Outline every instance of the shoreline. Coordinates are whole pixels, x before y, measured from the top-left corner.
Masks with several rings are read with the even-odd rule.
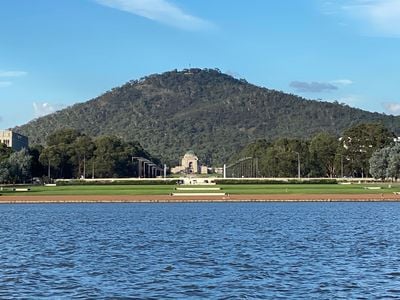
[[[49,195],[25,196],[21,195],[15,196],[0,196],[0,204],[15,204],[54,203],[182,203],[205,202],[400,202],[400,195],[394,194],[289,194],[254,194],[242,195],[234,194],[236,195],[214,196],[190,196],[180,197],[168,195],[55,195],[53,196]]]

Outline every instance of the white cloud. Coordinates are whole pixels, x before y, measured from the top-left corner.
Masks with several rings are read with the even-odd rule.
[[[400,103],[383,103],[384,107],[387,112],[394,115],[400,115]]]
[[[353,84],[353,81],[348,79],[337,79],[339,80],[334,80],[330,82],[331,84],[345,86]]]
[[[166,0],[94,0],[98,3],[113,8],[131,13],[148,19],[186,30],[196,30],[209,29],[215,27],[212,23],[197,17],[191,15],[185,12],[180,8],[175,5],[170,3]]]
[[[0,81],[0,88],[3,87],[7,87],[13,84],[11,83],[13,82],[7,81]]]
[[[53,105],[47,102],[33,102],[34,116],[36,118],[44,116],[55,112],[63,107],[62,105]]]
[[[345,24],[349,27],[359,27],[362,33],[370,35],[393,37],[400,37],[400,0],[338,0],[336,1],[325,1],[322,6],[322,12],[331,15],[338,15],[348,20],[347,21],[342,19],[341,24]]]
[[[0,70],[0,77],[19,77],[27,75],[27,72],[23,71],[8,71]]]
[[[6,80],[8,81],[0,81],[0,88],[4,87],[8,87],[12,85],[12,81],[7,80],[9,78],[19,77],[27,75],[27,72],[23,71],[10,71],[0,70],[0,78],[6,78]]]
[[[296,90],[296,92],[305,93],[316,93],[327,92],[335,90],[338,90],[338,87],[330,83],[324,82],[311,82],[297,81],[293,81],[288,85],[292,88]]]

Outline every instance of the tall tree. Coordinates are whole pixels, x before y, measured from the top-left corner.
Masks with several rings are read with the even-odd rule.
[[[46,175],[50,177],[49,179],[53,178],[57,178],[60,174],[61,164],[63,160],[63,155],[56,146],[52,145],[54,146],[49,146],[45,148],[44,149],[41,153],[39,157],[39,161],[43,166],[47,167],[48,171]]]
[[[10,178],[10,166],[8,160],[2,160],[4,161],[0,161],[0,183],[5,183],[9,182]]]
[[[117,173],[118,166],[117,168],[118,163],[117,162],[120,155],[123,150],[122,144],[122,140],[116,137],[105,136],[95,139],[96,149],[94,153],[95,177],[117,177],[118,171]]]
[[[307,165],[308,160],[309,162],[308,142],[295,139],[283,139],[276,140],[266,152],[265,160],[262,164],[266,167],[260,170],[264,176],[279,177],[298,177],[299,164],[300,162],[300,175],[303,176],[309,172]]]
[[[31,168],[32,158],[27,149],[22,149],[21,151],[15,152],[11,154],[8,160],[9,166],[9,171],[10,181],[14,183],[25,182],[31,178]]]
[[[395,145],[389,149],[389,154],[387,160],[388,160],[387,171],[387,177],[397,180],[400,176],[400,145],[398,144]]]
[[[389,155],[391,151],[391,147],[384,147],[386,148],[376,150],[372,155],[369,161],[370,167],[370,174],[375,178],[384,180],[388,175]]]
[[[312,138],[310,145],[310,152],[313,168],[313,176],[332,177],[336,175],[335,161],[337,149],[339,144],[338,138],[331,134],[323,132],[318,134]]]
[[[394,144],[396,145],[389,146],[378,150],[373,153],[369,161],[370,163],[370,171],[374,178],[381,179],[385,179],[390,178],[393,180],[397,180],[400,176],[400,144]]]
[[[2,161],[6,159],[8,159],[8,158],[11,154],[13,152],[11,148],[6,146],[5,144],[1,143],[0,144],[0,161]]]
[[[91,138],[85,135],[80,135],[82,136],[77,137],[75,141],[72,143],[72,147],[70,151],[70,160],[74,168],[74,173],[75,177],[82,177],[80,176],[86,177],[87,171],[86,166],[87,168],[87,162],[94,156],[95,145]]]
[[[46,172],[45,166],[42,165],[39,160],[41,152],[45,149],[42,145],[34,145],[30,147],[29,148],[29,154],[31,155],[32,159],[31,169],[32,177],[42,177]]]
[[[68,128],[63,128],[65,129],[60,129],[54,132],[46,138],[46,145],[51,146],[63,144],[70,144],[74,143],[76,139],[82,135],[79,130]]]
[[[381,124],[377,123],[370,123],[366,124],[359,124],[344,131],[341,141],[342,147],[345,149],[344,152],[353,176],[360,177],[368,176],[369,168],[369,160],[374,152],[379,149],[381,149],[393,143],[394,139],[394,134]]]

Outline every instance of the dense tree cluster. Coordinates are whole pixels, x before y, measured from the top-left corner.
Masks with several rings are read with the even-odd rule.
[[[310,139],[281,138],[271,142],[264,140],[259,140],[247,146],[231,158],[231,163],[245,157],[257,158],[259,175],[265,177],[296,177],[300,160],[301,177],[365,177],[372,176],[383,179],[388,178],[397,179],[400,174],[400,144],[395,143],[395,135],[380,123],[367,123],[354,126],[345,130],[340,136],[330,133],[322,132],[315,135]],[[62,178],[103,177],[137,177],[137,162],[132,157],[143,157],[158,163],[160,162],[144,150],[138,142],[127,142],[116,136],[103,136],[92,138],[74,129],[62,129],[48,136],[45,146],[38,145],[18,152],[13,152],[4,145],[0,144],[0,183],[15,183],[29,181],[32,177]]]
[[[394,135],[381,124],[377,123],[356,125],[344,131],[341,137],[324,132],[317,134],[309,140],[283,138],[270,142],[263,140],[258,141],[249,145],[231,159],[232,163],[242,157],[253,157],[258,159],[259,175],[265,177],[296,177],[298,170],[298,159],[301,159],[301,177],[366,177],[371,175],[379,177],[387,176],[385,172],[390,172],[391,176],[397,175],[400,170],[400,149],[398,145],[393,148],[384,148],[394,143]],[[384,165],[390,171],[381,171]],[[371,164],[371,173],[368,172]]]
[[[379,150],[375,151],[369,161],[370,165],[370,172],[375,178],[384,180],[385,179],[397,180],[400,176],[400,144],[394,144],[396,145],[389,146]]]
[[[12,152],[10,148],[7,148],[4,144],[0,144],[0,183],[8,182],[12,183],[25,182],[31,179],[32,156],[29,154],[28,150],[24,149],[18,152]]]
[[[93,137],[104,135],[115,135],[127,141],[136,140],[149,151],[170,165],[176,165],[183,154],[189,150],[194,150],[202,162],[211,165],[221,165],[247,144],[258,139],[274,140],[283,137],[295,139],[308,139],[320,132],[331,132],[335,135],[340,135],[347,127],[366,122],[382,122],[393,132],[400,132],[400,118],[369,112],[349,107],[344,104],[307,100],[297,96],[256,86],[222,73],[218,70],[210,69],[189,69],[181,71],[176,70],[147,77],[127,83],[85,103],[81,103],[33,121],[14,130],[29,137],[32,143],[45,144],[44,137],[59,129],[64,128],[66,124],[71,127]]]
[[[47,180],[58,178],[71,178],[94,177],[98,178],[111,177],[137,177],[137,161],[132,157],[143,157],[151,160],[156,163],[160,162],[143,149],[138,142],[127,142],[115,136],[101,136],[94,139],[74,129],[62,129],[48,136],[47,141],[45,146],[34,146],[28,150],[24,149],[18,152],[13,152],[4,145],[0,145],[0,183],[12,183],[25,182],[29,180],[33,177],[45,178]]]

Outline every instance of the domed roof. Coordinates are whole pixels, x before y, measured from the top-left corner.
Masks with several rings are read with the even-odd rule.
[[[192,152],[191,150],[187,152],[186,153],[184,156],[185,159],[196,160],[198,160],[198,158],[195,154],[193,150]]]

